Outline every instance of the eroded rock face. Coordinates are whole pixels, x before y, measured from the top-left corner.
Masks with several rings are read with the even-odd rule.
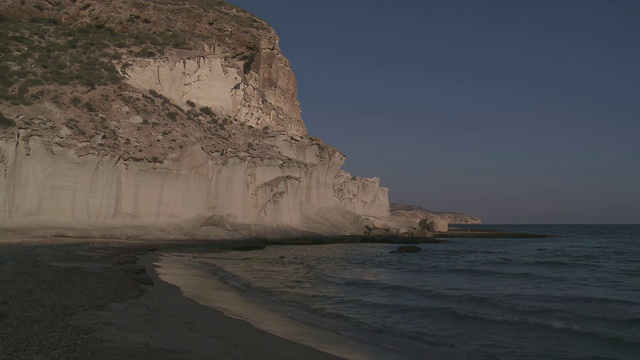
[[[306,128],[302,120],[300,106],[297,97],[297,82],[288,61],[281,52],[276,39],[274,44],[262,44],[252,64],[252,69],[248,74],[240,90],[244,93],[243,99],[239,117],[242,122],[259,127],[268,126],[273,129],[284,130],[287,134],[297,136],[306,135]]]
[[[137,88],[153,90],[187,109],[189,101],[200,107],[209,107],[221,118],[227,116],[243,124],[261,128],[267,127],[272,130],[281,130],[292,136],[305,136],[306,132],[297,98],[297,85],[295,77],[289,66],[288,62],[280,52],[276,44],[273,50],[261,49],[254,70],[245,74],[242,70],[242,63],[223,59],[223,54],[214,50],[196,55],[176,56],[158,59],[133,59],[129,60],[132,65],[126,67],[127,82]]]
[[[202,107],[209,106],[215,111],[221,114],[238,114],[243,96],[235,87],[242,82],[242,78],[237,69],[225,67],[221,58],[211,54],[185,58],[139,59],[128,60],[132,65],[126,67],[127,82],[135,87],[142,89],[151,89],[165,96],[174,103],[188,109],[186,101],[192,101]]]
[[[427,230],[431,232],[447,232],[448,230],[448,225],[446,221],[440,219],[436,219],[430,222],[429,222],[427,226]]]
[[[131,225],[158,226],[169,224],[180,224],[186,227],[203,225],[216,226],[208,223],[214,219],[223,224],[227,222],[292,227],[298,229],[326,233],[360,233],[364,225],[361,215],[353,211],[354,206],[335,195],[334,181],[344,160],[343,155],[337,152],[326,153],[314,163],[231,156],[210,156],[197,147],[186,149],[162,164],[155,163],[124,161],[116,156],[77,156],[73,150],[55,146],[51,147],[39,138],[33,137],[28,140],[13,139],[0,144],[0,202],[4,205],[0,210],[0,220],[4,226],[21,226],[104,227]],[[300,142],[300,146],[316,146],[306,142]],[[379,194],[386,194],[386,189],[378,188]],[[357,179],[351,187],[359,187]],[[380,205],[374,202],[370,208]]]
[[[348,173],[342,170],[338,170],[333,186],[336,195],[344,207],[352,212],[365,216],[377,218],[387,218],[389,214],[388,189],[381,187],[379,178],[368,178],[353,177]],[[389,225],[374,224],[374,227],[385,230],[389,230]]]

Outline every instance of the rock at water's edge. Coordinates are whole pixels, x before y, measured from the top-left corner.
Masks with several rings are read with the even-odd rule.
[[[415,237],[433,238],[433,232],[431,232],[426,228],[422,228],[422,227],[418,229],[413,233],[414,238]]]
[[[438,219],[428,223],[427,228],[428,231],[433,232],[447,232],[448,230],[448,223],[443,220]]]
[[[391,251],[390,253],[416,253],[421,251],[421,249],[419,246],[411,245],[406,245],[404,246],[400,246],[396,249],[398,250]]]

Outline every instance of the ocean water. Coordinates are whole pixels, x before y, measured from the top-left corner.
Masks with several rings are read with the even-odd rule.
[[[501,226],[475,226],[511,231],[554,234],[558,237],[538,239],[452,239],[447,243],[421,245],[423,252],[410,254],[389,254],[397,245],[383,244],[344,244],[313,246],[272,246],[262,251],[204,254],[195,260],[214,277],[238,290],[248,300],[284,316],[361,342],[383,347],[407,358],[424,359],[615,359],[640,360],[640,226],[571,225]]]

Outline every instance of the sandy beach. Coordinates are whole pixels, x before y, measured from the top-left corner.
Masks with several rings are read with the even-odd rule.
[[[184,296],[179,288],[161,280],[153,268],[159,250],[215,252],[225,247],[224,243],[189,243],[110,240],[93,240],[50,238],[36,238],[3,234],[0,238],[0,350],[1,359],[311,359],[335,359],[339,358],[276,336],[256,328],[245,321],[226,316],[221,312],[202,305]]]

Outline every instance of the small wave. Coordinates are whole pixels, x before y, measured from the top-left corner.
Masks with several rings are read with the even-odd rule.
[[[631,318],[624,321],[627,323],[633,325],[640,325],[640,318]]]
[[[612,245],[619,251],[618,243],[591,241],[576,237],[562,240],[519,244],[486,252],[487,244],[465,242],[453,243],[408,259],[380,255],[380,247],[352,250],[346,247],[304,248],[292,250],[281,248],[264,251],[264,257],[233,253],[234,259],[215,254],[211,262],[219,264],[231,273],[212,270],[220,280],[237,288],[247,297],[290,317],[352,337],[364,337],[366,342],[388,341],[391,347],[401,343],[399,339],[390,340],[392,336],[409,341],[409,348],[420,342],[434,349],[440,345],[470,349],[475,355],[491,341],[504,336],[505,342],[498,347],[517,355],[534,354],[531,358],[544,358],[536,341],[549,335],[556,342],[548,345],[558,354],[562,353],[560,342],[579,347],[583,344],[593,344],[593,349],[603,349],[598,355],[607,357],[607,349],[622,349],[619,354],[627,354],[640,347],[640,319],[636,315],[640,300],[636,298],[638,273],[636,254],[630,245],[628,255],[621,251],[611,256]],[[531,333],[530,342],[521,346],[517,338],[518,333]],[[496,354],[497,358],[524,358],[520,356],[507,357]],[[486,337],[477,329],[488,329]],[[463,338],[469,340],[467,344],[460,345]],[[602,246],[601,250],[594,250],[594,246]],[[286,259],[276,255],[286,254]]]
[[[332,284],[339,285],[348,285],[350,284],[355,285],[353,280],[346,278],[331,275],[324,272],[318,272],[314,274],[319,280]]]
[[[499,323],[506,323],[519,324],[527,326],[532,325],[562,331],[568,331],[598,338],[608,341],[612,341],[620,344],[637,345],[640,341],[640,337],[632,332],[605,333],[603,328],[589,328],[576,322],[566,321],[556,319],[552,320],[522,316],[510,316],[480,313],[451,307],[447,307],[440,310],[448,311],[458,317],[474,319]]]
[[[573,268],[577,267],[600,268],[599,265],[582,262],[569,261],[571,260],[569,259],[565,260],[537,260],[523,261],[518,263],[525,265],[539,266],[556,267],[569,267]]]
[[[468,268],[454,268],[450,269],[444,269],[440,271],[447,273],[459,273],[464,275],[495,276],[509,277],[528,278],[537,278],[546,280],[559,281],[564,281],[564,279],[557,277],[533,273],[531,272],[518,272],[500,271],[488,269]]]
[[[567,302],[592,304],[596,305],[613,304],[634,306],[638,306],[640,303],[630,300],[610,297],[598,296],[572,295],[541,295],[539,300],[550,300],[556,302]]]
[[[420,344],[439,347],[445,345],[446,340],[445,338],[430,336],[434,338],[430,341],[425,332],[417,331],[410,331],[405,328],[400,328],[392,326],[385,322],[375,323],[378,318],[365,317],[359,318],[352,316],[347,316],[341,311],[325,307],[320,307],[316,306],[308,307],[307,304],[298,303],[295,307],[312,316],[307,316],[297,312],[297,317],[300,321],[305,322],[311,325],[327,328],[332,328],[325,323],[335,321],[346,323],[352,328],[350,335],[369,342],[372,339],[367,339],[367,333],[370,337],[373,334],[387,339],[391,336],[401,338],[405,341],[409,340],[417,344]],[[389,306],[384,306],[389,316],[395,316],[400,309]],[[367,305],[375,307],[381,305],[374,302],[358,301],[354,301],[353,304],[358,303],[359,307]],[[283,313],[291,313],[291,308],[289,308]],[[350,330],[342,329],[343,333]],[[352,329],[359,329],[355,333]],[[335,326],[335,322],[331,325]]]
[[[304,264],[299,271],[304,272],[305,276],[283,288],[275,289],[268,284],[257,289],[252,289],[252,283],[213,264],[205,262],[215,276],[221,280],[243,291],[262,291],[277,296],[288,296],[281,291],[288,291],[293,296],[301,296],[310,295],[316,297],[316,300],[341,301],[350,296],[346,301],[353,299],[366,298],[368,294],[376,294],[382,305],[392,304],[406,306],[410,308],[420,301],[465,304],[471,304],[475,306],[488,306],[522,313],[539,314],[562,312],[580,317],[585,315],[580,312],[573,312],[563,304],[578,303],[602,306],[606,304],[629,306],[638,306],[637,302],[629,300],[603,296],[557,295],[536,295],[536,299],[530,299],[531,295],[501,295],[499,299],[494,295],[483,296],[477,293],[463,292],[454,293],[448,292],[444,289],[430,289],[399,283],[391,283],[360,278],[348,278],[327,273],[310,264]],[[528,273],[507,273],[490,270],[476,269],[451,269],[443,271],[463,274],[476,273],[482,275],[539,278],[546,280],[556,280],[552,277]],[[599,319],[615,321],[620,319],[609,319],[605,311]],[[310,273],[320,284],[311,282],[307,277]],[[560,308],[555,308],[550,304],[558,304]],[[327,288],[326,284],[332,284]]]

